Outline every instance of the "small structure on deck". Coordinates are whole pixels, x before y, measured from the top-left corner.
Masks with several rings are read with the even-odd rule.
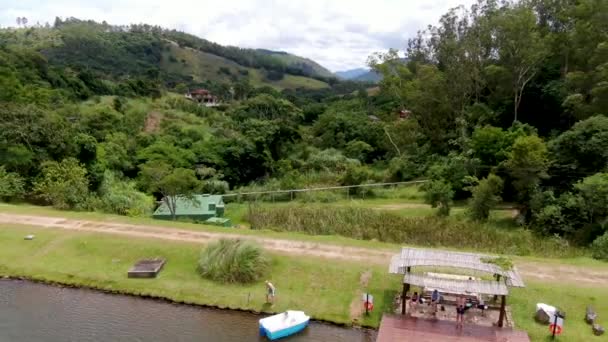
[[[191,198],[181,197],[176,200],[176,206],[175,215],[176,219],[187,220],[198,222],[203,222],[214,225],[218,225],[231,228],[232,224],[228,218],[223,218],[225,207],[222,195],[215,195],[203,194],[201,195],[195,195]],[[173,219],[171,212],[164,200],[153,214],[153,218],[169,220]]]
[[[206,89],[196,89],[184,94],[186,98],[196,102],[203,106],[210,107],[218,106],[219,104],[218,98],[216,96],[212,95],[210,91]]]
[[[128,272],[128,278],[155,278],[161,270],[165,264],[166,260],[161,258],[157,258],[153,259],[143,259],[138,261]]]
[[[500,259],[499,257],[481,254],[456,252],[430,249],[410,248],[403,248],[399,254],[392,257],[388,273],[403,274],[403,290],[401,304],[401,314],[406,314],[406,298],[411,286],[419,286],[427,291],[437,290],[443,294],[455,296],[465,296],[472,307],[484,303],[482,295],[501,297],[500,309],[496,324],[499,328],[504,326],[506,314],[506,298],[509,292],[508,287],[524,287],[524,283],[516,268],[504,269],[492,261]],[[493,276],[493,280],[484,280],[471,277],[466,277],[443,276],[438,273],[424,273],[414,271],[420,269],[439,268],[443,272],[447,269],[455,269],[463,271],[482,273]]]

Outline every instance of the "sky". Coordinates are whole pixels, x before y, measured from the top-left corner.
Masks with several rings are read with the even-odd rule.
[[[245,0],[20,0],[0,0],[0,23],[1,27],[16,26],[16,17],[27,17],[29,24],[53,22],[55,17],[87,19],[118,25],[134,23],[144,23],[178,29],[224,45],[285,51],[313,59],[332,71],[345,70],[364,66],[370,54],[390,48],[404,49],[408,39],[429,24],[436,24],[441,16],[451,8],[460,5],[469,6],[474,0]]]

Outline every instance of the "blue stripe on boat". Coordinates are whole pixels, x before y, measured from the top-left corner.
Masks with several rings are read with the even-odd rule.
[[[274,340],[289,336],[297,333],[305,329],[309,325],[309,320],[302,323],[285,329],[273,332],[270,332],[266,329],[260,324],[260,335],[265,336],[270,340]]]

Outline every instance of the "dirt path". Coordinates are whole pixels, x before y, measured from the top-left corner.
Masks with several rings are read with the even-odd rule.
[[[75,231],[106,233],[136,237],[151,238],[198,243],[204,243],[221,238],[245,238],[257,241],[267,249],[277,252],[284,253],[315,256],[327,258],[355,261],[364,261],[368,264],[388,265],[392,255],[396,252],[354,247],[341,246],[302,241],[267,238],[245,235],[226,233],[216,233],[186,230],[168,227],[153,226],[70,219],[58,217],[37,216],[0,213],[0,224],[11,224],[33,226],[55,229],[63,229]],[[608,284],[608,266],[604,269],[591,269],[579,266],[552,263],[548,264],[529,261],[517,261],[517,267],[524,279],[546,281],[557,280],[596,286]]]

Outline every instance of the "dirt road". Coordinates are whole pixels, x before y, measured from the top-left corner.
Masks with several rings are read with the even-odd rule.
[[[282,253],[296,254],[355,261],[363,261],[370,263],[388,265],[390,258],[396,251],[385,251],[372,249],[341,246],[310,242],[260,237],[230,233],[220,233],[186,230],[168,227],[153,226],[70,219],[66,218],[0,213],[0,224],[20,225],[88,232],[104,233],[135,237],[150,238],[199,243],[204,243],[221,238],[245,238],[253,240],[263,245],[266,249]],[[527,261],[518,261],[517,266],[519,271],[525,279],[546,281],[557,280],[590,285],[608,285],[608,266],[604,269],[588,269],[583,267],[553,263],[549,264]]]

